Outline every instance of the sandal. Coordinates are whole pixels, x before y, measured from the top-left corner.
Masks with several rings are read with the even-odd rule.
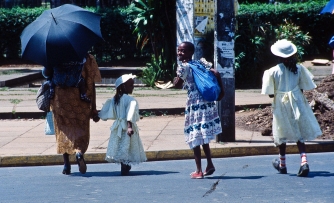
[[[71,174],[71,165],[64,165],[64,167],[62,173],[63,174],[67,175]]]
[[[197,174],[196,170],[194,173],[193,171],[190,175],[192,180],[193,179],[203,179],[204,177],[203,173],[202,172],[198,172]]]
[[[87,168],[84,158],[82,154],[78,152],[77,154],[76,152],[76,158],[78,165],[80,173],[85,174],[87,169]]]
[[[204,172],[204,176],[212,175],[215,171],[215,168],[210,168],[212,169],[206,170]]]

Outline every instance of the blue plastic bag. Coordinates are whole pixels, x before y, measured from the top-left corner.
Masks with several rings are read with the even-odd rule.
[[[203,64],[199,61],[188,61],[189,65],[192,70],[194,81],[198,90],[202,96],[206,101],[216,101],[218,98],[221,90],[216,77],[211,71],[205,68],[204,64]]]
[[[45,135],[54,135],[55,133],[53,119],[53,115],[51,111],[49,113],[48,111],[46,115],[45,128]]]

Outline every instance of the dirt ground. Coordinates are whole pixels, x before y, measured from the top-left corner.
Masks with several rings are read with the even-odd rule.
[[[334,79],[334,75],[330,75],[323,79],[316,89],[309,91],[305,91],[304,94],[307,99],[308,100],[319,123],[323,134],[320,138],[327,140],[334,140]],[[245,111],[241,111],[237,112],[236,117],[236,125],[241,128],[249,130],[259,131],[264,136],[272,136],[272,114],[271,107],[267,107],[263,109],[252,109]]]

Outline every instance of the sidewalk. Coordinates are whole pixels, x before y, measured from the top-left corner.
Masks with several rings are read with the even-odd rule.
[[[57,155],[55,137],[48,135],[44,135],[45,120],[38,117],[44,113],[37,109],[35,98],[38,88],[6,88],[2,87],[0,93],[0,115],[10,114],[21,115],[31,115],[32,119],[0,119],[0,126],[1,131],[0,138],[0,167],[12,166],[43,165],[63,164],[62,155]],[[186,91],[170,89],[162,90],[156,90],[149,88],[139,87],[135,88],[133,96],[138,100],[142,114],[147,116],[137,123],[140,129],[140,135],[147,155],[148,161],[161,160],[186,159],[193,158],[193,153],[185,143],[184,140],[183,130],[184,118],[182,114],[186,98]],[[213,158],[222,157],[277,154],[277,150],[273,145],[272,137],[268,136],[262,136],[259,132],[247,131],[236,127],[235,142],[223,143],[212,142],[211,145]],[[101,121],[97,123],[91,122],[91,137],[89,147],[85,155],[86,163],[100,163],[104,162],[105,153],[107,148],[112,121]],[[269,97],[260,94],[260,90],[256,89],[249,90],[236,90],[235,95],[236,113],[236,117],[240,115],[239,110],[246,109],[250,107],[256,108],[270,105],[271,101]],[[307,143],[307,152],[324,152],[333,151],[334,147],[334,141],[318,140]],[[113,97],[115,91],[111,88],[97,88],[97,108],[100,109],[107,98]],[[288,144],[287,153],[298,153],[297,147],[293,144]],[[331,74],[331,66],[320,68],[326,74]],[[71,158],[72,163],[75,163],[74,154]],[[0,81],[3,81],[3,77],[0,73]]]

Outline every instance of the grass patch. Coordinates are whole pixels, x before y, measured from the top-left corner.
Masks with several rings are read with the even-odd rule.
[[[2,87],[1,89],[0,87],[0,91],[8,91],[9,89],[9,87]]]
[[[17,104],[18,104],[24,100],[20,99],[10,99],[10,103]]]
[[[4,71],[0,71],[0,75],[9,75],[14,74],[21,73],[21,71],[17,70],[2,70]]]
[[[28,91],[35,93],[37,93],[39,91],[35,89],[28,89]]]

